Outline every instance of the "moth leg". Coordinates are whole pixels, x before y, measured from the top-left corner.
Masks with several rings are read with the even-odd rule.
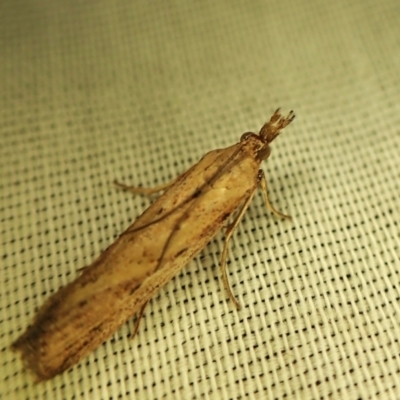
[[[227,272],[226,263],[228,248],[228,244],[235,230],[243,216],[251,201],[257,189],[258,185],[257,183],[248,197],[245,201],[236,217],[232,223],[227,227],[226,231],[226,235],[223,249],[220,262],[220,266],[222,274],[223,283],[226,290],[231,301],[233,302],[237,309],[240,309],[241,307],[238,301],[235,297],[230,286]],[[260,177],[257,178],[260,180]]]
[[[144,314],[145,309],[148,303],[148,301],[147,300],[141,308],[137,316],[135,323],[135,327],[133,332],[131,336],[131,339],[133,339],[136,335],[139,329],[140,323]]]
[[[135,194],[140,194],[151,195],[167,189],[177,181],[180,176],[178,176],[178,177],[165,184],[160,185],[150,188],[149,188],[130,186],[117,181],[118,180],[114,180],[114,185],[126,191],[128,191]]]
[[[266,206],[270,211],[279,217],[289,219],[291,219],[291,216],[282,213],[276,209],[274,208],[269,199],[268,195],[266,178],[263,170],[259,170],[259,181],[263,196]]]

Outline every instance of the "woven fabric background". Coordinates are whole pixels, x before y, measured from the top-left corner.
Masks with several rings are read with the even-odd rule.
[[[0,310],[0,399],[249,399],[400,399],[400,226],[400,4],[399,0],[311,1],[286,0],[218,1],[5,0],[0,3],[0,217],[1,221]],[[80,268],[91,263],[151,202],[147,197],[130,195],[113,187],[114,178],[133,185],[151,186],[167,182],[197,161],[207,151],[236,143],[244,131],[257,131],[279,105],[285,113],[292,108],[298,117],[273,144],[272,155],[264,165],[272,204],[293,217],[292,221],[280,220],[266,210],[260,193],[255,197],[231,242],[229,258],[230,282],[243,308],[238,312],[223,291],[218,264],[224,239],[221,233],[189,265],[154,297],[148,306],[137,337],[130,341],[135,319],[127,322],[103,345],[69,371],[37,386],[9,347],[31,321],[37,309],[49,295],[76,277]]]

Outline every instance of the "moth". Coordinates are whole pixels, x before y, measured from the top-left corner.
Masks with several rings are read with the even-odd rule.
[[[234,215],[232,222],[226,226],[226,235],[220,262],[223,282],[229,297],[239,309],[239,303],[235,298],[229,285],[226,264],[229,240],[254,196],[257,188],[261,187],[265,203],[270,210],[282,218],[286,216],[274,208],[268,199],[266,178],[259,164],[270,156],[270,144],[295,117],[292,110],[285,118],[278,109],[262,127],[258,134],[250,132],[244,133],[238,143],[226,148],[214,150],[206,154],[200,161],[169,184],[154,189],[134,188],[120,184],[122,188],[138,193],[150,194],[163,190],[163,194],[90,265],[84,268],[76,279],[60,289],[46,300],[26,330],[12,345],[13,349],[20,351],[23,362],[39,381],[47,380],[68,369],[99,346],[132,316],[137,315],[136,331],[145,306],[152,296],[197,255],[226,223],[230,216]]]

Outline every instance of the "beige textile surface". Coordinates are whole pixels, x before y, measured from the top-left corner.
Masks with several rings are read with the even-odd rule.
[[[248,399],[400,399],[400,391],[399,163],[400,139],[400,4],[399,0],[277,1],[148,1],[8,0],[0,2],[0,182],[1,188],[0,399]],[[150,203],[148,198],[117,191],[111,184],[115,178],[131,184],[155,185],[166,182],[196,162],[205,152],[235,143],[245,131],[258,129],[277,107],[296,110],[297,119],[274,143],[270,159],[264,164],[272,202],[277,208],[292,215],[292,221],[283,221],[266,211],[260,194],[256,195],[230,245],[229,264],[230,281],[243,309],[238,312],[228,300],[222,286],[218,266],[223,240],[221,233],[149,303],[137,337],[130,341],[134,318],[120,328],[108,341],[70,371],[37,386],[8,346],[25,328],[42,302],[105,249]]]

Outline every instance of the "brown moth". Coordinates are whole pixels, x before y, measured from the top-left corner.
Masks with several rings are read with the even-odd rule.
[[[295,117],[292,111],[284,118],[277,109],[258,134],[249,132],[242,135],[240,142],[229,147],[209,152],[196,164],[168,185],[152,189],[142,189],[119,185],[136,193],[152,193],[162,190],[166,191],[89,266],[83,269],[77,278],[54,294],[41,306],[32,323],[14,343],[13,348],[21,351],[23,361],[36,377],[37,381],[47,380],[68,369],[99,346],[133,315],[138,314],[139,321],[145,306],[152,296],[198,254],[223,226],[231,215],[238,210],[233,221],[226,227],[226,237],[221,258],[222,277],[229,296],[238,308],[238,303],[232,293],[227,279],[226,262],[229,240],[248,206],[256,190],[260,185],[268,209],[280,216],[286,217],[274,209],[268,199],[266,181],[263,171],[259,169],[260,163],[270,156],[270,144]]]

